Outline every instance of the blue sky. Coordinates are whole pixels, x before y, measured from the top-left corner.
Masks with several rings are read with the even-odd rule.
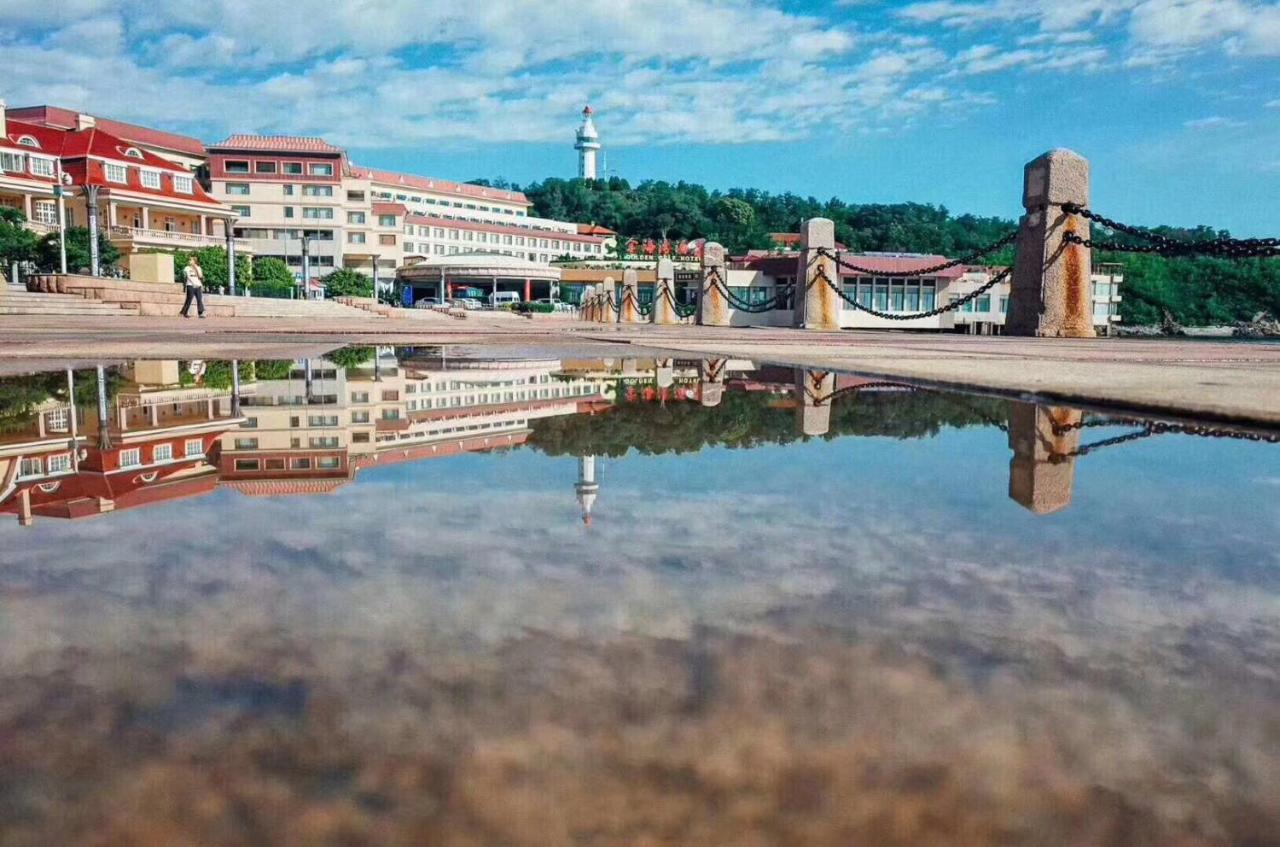
[[[172,0],[163,4],[76,0],[39,4],[0,0],[0,48],[7,58],[0,93],[11,105],[50,103],[216,139],[234,131],[321,135],[348,148],[358,162],[456,179],[504,176],[519,182],[576,173],[572,137],[582,103],[593,103],[611,171],[631,179],[686,179],[721,188],[743,186],[864,201],[920,200],[981,214],[1017,214],[1022,163],[1053,146],[1071,146],[1094,162],[1094,208],[1135,223],[1212,224],[1245,236],[1280,234],[1280,3],[1258,0],[932,0],[887,3],[874,0],[572,0],[462,4],[398,0],[270,4],[249,0]]]

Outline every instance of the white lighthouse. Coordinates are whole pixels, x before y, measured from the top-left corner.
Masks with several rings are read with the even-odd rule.
[[[583,122],[577,130],[575,148],[579,153],[579,178],[595,180],[597,176],[597,168],[596,164],[597,154],[601,147],[598,134],[593,124],[592,119],[593,109],[588,105],[582,110]]]
[[[575,487],[577,498],[582,508],[582,519],[584,524],[589,526],[592,522],[591,513],[600,486],[596,480],[595,459],[594,455],[579,456],[579,477]]]

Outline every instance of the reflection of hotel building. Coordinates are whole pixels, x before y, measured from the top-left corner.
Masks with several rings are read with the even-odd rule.
[[[135,362],[126,372],[128,379],[108,409],[105,447],[92,397],[78,396],[74,415],[70,404],[53,401],[40,405],[26,429],[0,436],[0,512],[14,513],[25,526],[36,516],[78,518],[209,493],[218,485],[217,469],[208,461],[223,433],[243,421],[232,413],[230,391],[180,385],[177,362]]]
[[[288,379],[257,381],[255,395],[243,400],[244,426],[223,436],[220,465],[224,483],[248,494],[316,493],[341,487],[365,467],[513,446],[524,442],[533,419],[577,413],[583,405],[600,401],[611,387],[600,380],[555,378],[560,360],[481,361],[414,359],[399,362],[388,352],[380,352],[376,360],[348,370],[324,360],[296,363]]]

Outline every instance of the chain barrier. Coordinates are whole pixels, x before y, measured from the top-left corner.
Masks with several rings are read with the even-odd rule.
[[[1114,241],[1085,238],[1074,233],[1065,233],[1064,242],[1106,251],[1154,254],[1169,257],[1206,256],[1229,259],[1280,257],[1280,238],[1255,238],[1245,239],[1223,238],[1195,242],[1181,241],[1125,224],[1106,217],[1076,203],[1068,202],[1060,205],[1064,212],[1081,216],[1100,225],[1146,242],[1140,245],[1129,245]]]
[[[846,303],[852,308],[883,319],[901,321],[933,317],[959,308],[968,302],[975,299],[1009,277],[1013,268],[1007,268],[993,276],[990,280],[978,288],[955,300],[927,311],[907,313],[885,312],[864,305],[848,295],[841,286],[833,282],[826,274],[825,269],[819,265],[816,272],[817,279],[825,283]]]
[[[692,317],[697,313],[697,303],[683,306],[676,301],[669,286],[660,283],[657,288],[659,298],[665,298],[669,303],[673,312],[677,317],[682,319]]]
[[[756,303],[752,303],[743,299],[732,291],[725,283],[717,270],[713,268],[707,278],[713,287],[721,293],[732,308],[745,313],[754,314],[760,314],[777,309],[785,309],[785,305],[792,295],[793,286],[780,286],[775,294],[769,299]]]
[[[815,253],[819,256],[834,260],[839,267],[862,275],[897,278],[929,276],[957,266],[970,264],[1013,243],[1017,237],[1019,230],[1015,230],[981,248],[962,257],[924,268],[908,271],[888,271],[866,268],[842,259],[838,251],[834,252],[826,248],[816,248]]]
[[[1049,459],[1051,463],[1058,464],[1073,458],[1086,456],[1095,451],[1149,437],[1158,434],[1153,427],[1148,426],[1140,430],[1111,438],[1098,441],[1066,452],[1050,454]]]

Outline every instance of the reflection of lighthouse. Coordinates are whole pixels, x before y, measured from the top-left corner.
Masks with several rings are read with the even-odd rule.
[[[575,487],[577,498],[582,508],[582,519],[584,524],[590,526],[592,521],[591,512],[600,487],[596,480],[595,459],[594,455],[579,456],[579,477]]]
[[[589,105],[582,110],[583,122],[577,132],[576,137],[575,149],[579,151],[579,178],[586,179],[597,179],[596,156],[601,147],[598,134],[592,122],[593,111]]]

